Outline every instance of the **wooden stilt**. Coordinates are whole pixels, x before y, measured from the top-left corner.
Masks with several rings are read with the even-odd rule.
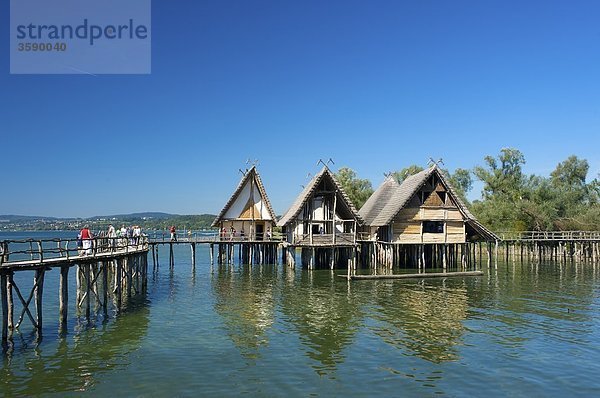
[[[13,283],[12,272],[8,272],[7,290],[7,294],[8,310],[7,308],[8,316],[8,328],[11,330],[15,329],[14,328],[14,313],[13,290]]]
[[[108,281],[108,263],[103,261],[102,266],[102,277],[103,295],[102,299],[103,313],[105,320],[108,316],[108,292],[109,288]]]
[[[0,290],[2,313],[2,321],[1,342],[4,349],[7,345],[8,341],[8,297],[7,299],[8,279],[6,271],[0,271]]]
[[[196,244],[192,242],[191,247],[192,262],[192,266],[195,270],[196,262]]]
[[[85,291],[84,295],[85,299],[85,316],[88,321],[90,319],[91,309],[91,302],[90,298],[91,288],[91,281],[90,272],[91,264],[84,264],[84,273]]]
[[[61,333],[65,331],[67,327],[68,305],[68,281],[69,265],[62,265],[60,273],[60,282],[59,305],[59,329]]]
[[[122,260],[117,258],[116,262],[117,262],[115,278],[116,278],[116,289],[115,294],[117,310],[121,308],[122,300],[122,275],[123,271]]]
[[[42,306],[43,300],[43,292],[44,284],[45,268],[40,268],[35,270],[35,280],[37,281],[37,285],[35,291],[34,297],[36,310],[37,326],[38,331],[41,335],[43,320],[43,310]]]

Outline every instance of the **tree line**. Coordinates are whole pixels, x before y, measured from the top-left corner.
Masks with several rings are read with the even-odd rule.
[[[524,155],[516,148],[503,148],[497,156],[486,156],[483,160],[483,164],[470,169],[457,168],[453,173],[442,169],[455,190],[479,221],[494,231],[559,230],[600,230],[600,182],[597,176],[588,182],[589,162],[574,155],[557,164],[548,177],[523,173],[523,166],[526,162]],[[360,208],[374,191],[370,180],[359,178],[355,171],[347,167],[338,169],[336,177],[356,207]],[[409,176],[424,170],[421,166],[411,165],[391,174],[400,183]],[[470,202],[466,196],[472,189],[474,180],[481,181],[483,185],[480,199]]]

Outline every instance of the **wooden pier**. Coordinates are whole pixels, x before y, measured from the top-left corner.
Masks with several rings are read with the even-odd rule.
[[[548,260],[562,262],[572,261],[577,262],[590,261],[595,262],[600,259],[600,231],[525,231],[521,232],[509,232],[499,233],[501,250],[507,262],[512,259],[514,261],[518,260],[523,261],[525,260],[537,262],[544,260]]]
[[[584,261],[597,262],[600,258],[600,232],[576,231],[528,231],[516,234],[499,233],[497,242],[468,242],[460,244],[405,244],[356,239],[352,241],[329,239],[323,234],[314,235],[310,242],[287,242],[285,236],[275,235],[266,240],[215,234],[206,236],[195,235],[172,240],[165,236],[144,236],[137,238],[114,238],[100,237],[92,239],[92,248],[87,250],[78,247],[76,239],[50,239],[6,240],[0,242],[0,291],[2,315],[1,323],[2,345],[6,348],[13,332],[20,327],[26,317],[41,337],[43,321],[43,296],[45,273],[56,269],[60,271],[59,298],[59,331],[66,331],[70,293],[68,281],[70,269],[75,267],[77,284],[75,298],[76,308],[89,320],[92,314],[92,304],[97,315],[101,313],[106,319],[110,302],[119,310],[125,300],[145,291],[147,282],[148,254],[151,250],[153,267],[158,267],[158,247],[169,247],[169,267],[174,267],[173,245],[190,245],[192,262],[195,268],[197,245],[209,245],[210,263],[229,264],[280,264],[295,267],[297,253],[301,254],[301,263],[307,268],[347,268],[347,279],[391,279],[465,276],[481,275],[480,267],[485,263],[490,267],[497,267],[498,259],[539,262],[543,260],[562,261]],[[14,276],[16,272],[33,272],[33,286],[28,290],[16,283]],[[419,270],[411,274],[393,274],[392,269],[398,268]],[[356,275],[357,268],[374,270],[371,275]],[[20,314],[15,313],[15,299],[20,303]],[[384,270],[378,275],[379,267]]]
[[[124,299],[130,298],[135,294],[145,291],[147,278],[147,256],[149,245],[146,237],[132,238],[115,238],[99,237],[90,240],[90,249],[79,248],[76,239],[49,239],[7,240],[0,242],[0,289],[2,313],[1,330],[1,341],[3,348],[7,348],[13,331],[18,330],[26,316],[40,338],[43,325],[43,297],[45,274],[55,269],[60,271],[59,298],[59,332],[65,332],[68,318],[69,290],[68,276],[71,268],[76,266],[76,308],[84,313],[87,320],[91,318],[92,304],[98,312],[101,308],[104,318],[108,317],[109,297],[119,311]],[[33,272],[33,285],[28,292],[17,284],[14,277],[16,272]],[[15,318],[14,305],[15,297],[22,306],[19,316]]]

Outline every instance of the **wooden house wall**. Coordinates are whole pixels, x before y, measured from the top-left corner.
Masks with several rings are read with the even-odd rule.
[[[407,206],[397,214],[392,223],[393,236],[391,242],[402,243],[423,243],[427,244],[448,243],[464,243],[466,239],[464,218],[453,201],[440,183],[436,181],[430,181],[418,192],[412,197]],[[424,221],[444,221],[444,233],[431,233],[423,232],[423,225]]]

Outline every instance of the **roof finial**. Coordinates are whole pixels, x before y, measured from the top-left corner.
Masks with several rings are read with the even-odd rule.
[[[249,158],[248,158],[246,162],[246,165],[250,165],[248,166],[254,167],[258,166],[259,162],[259,160],[257,159],[253,160]]]
[[[436,161],[431,157],[429,157],[428,165],[431,167],[435,166],[438,167],[439,167],[440,164],[444,165],[443,159],[441,158]]]
[[[318,160],[317,165],[322,164],[324,167],[328,167],[328,164],[335,164],[335,163],[331,157],[326,161],[326,162],[321,159]]]

